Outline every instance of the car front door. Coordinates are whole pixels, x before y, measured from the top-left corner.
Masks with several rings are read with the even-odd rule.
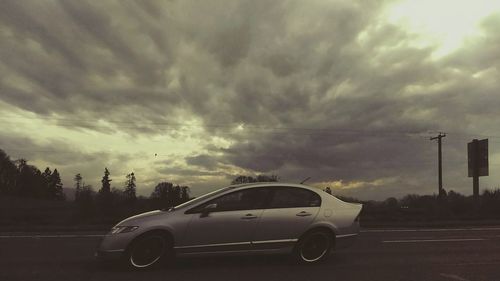
[[[242,190],[236,191],[226,194],[202,204],[188,211],[192,217],[186,232],[181,239],[180,244],[177,248],[180,252],[204,252],[233,251],[249,249],[252,237],[258,222],[263,212],[263,205],[266,199],[268,190],[260,188],[249,188]],[[204,211],[208,205],[210,208],[209,212]]]
[[[272,192],[272,199],[262,214],[257,227],[252,243],[255,248],[280,248],[293,243],[303,234],[319,212],[321,201],[320,196],[314,192],[303,188],[295,187],[269,187]]]

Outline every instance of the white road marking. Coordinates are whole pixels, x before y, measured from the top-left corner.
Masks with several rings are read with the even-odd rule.
[[[456,275],[450,274],[446,274],[442,273],[439,275],[453,280],[460,281],[471,281],[469,280]]]
[[[370,233],[374,233],[381,232],[379,233],[390,232],[437,232],[458,231],[499,231],[500,227],[493,227],[489,228],[440,228],[412,229],[364,229],[359,232]]]
[[[384,243],[412,243],[431,242],[456,242],[475,241],[481,241],[486,240],[488,239],[478,238],[470,238],[466,239],[422,239],[402,240],[385,240],[381,242]]]
[[[500,266],[500,262],[496,262],[494,261],[492,262],[472,262],[464,263],[446,264],[442,264],[445,265],[462,266],[473,266],[490,265],[496,265]]]
[[[0,235],[0,239],[9,238],[80,238],[99,237],[103,237],[106,235],[96,234],[79,234],[71,235],[65,234],[63,235]]]

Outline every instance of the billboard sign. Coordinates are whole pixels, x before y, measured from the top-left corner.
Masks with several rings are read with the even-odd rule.
[[[468,177],[474,177],[475,169],[477,169],[477,176],[489,176],[488,147],[488,139],[478,140],[475,139],[467,145],[468,157]]]

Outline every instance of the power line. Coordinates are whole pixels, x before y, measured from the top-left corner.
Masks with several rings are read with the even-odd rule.
[[[114,120],[92,119],[84,119],[82,118],[74,119],[42,116],[40,117],[0,116],[3,119],[8,119],[7,122],[16,124],[11,119],[48,120],[62,122],[73,122],[78,124],[63,124],[65,123],[51,124],[56,126],[90,128],[103,128],[106,124],[95,124],[101,122],[113,124],[118,128],[147,128],[151,126],[182,127],[233,129],[243,126],[244,130],[260,130],[275,131],[267,133],[288,134],[298,133],[292,131],[306,131],[301,135],[326,135],[349,134],[361,134],[377,136],[386,135],[403,135],[407,137],[419,137],[424,134],[430,134],[434,131],[426,131],[380,130],[376,131],[370,130],[353,129],[325,128],[286,127],[276,127],[252,125],[241,123],[198,124],[165,122],[138,122]],[[448,135],[464,136],[465,137],[475,136],[493,138],[500,138],[500,136],[475,134],[469,134],[452,132]],[[228,133],[236,135],[239,133]],[[88,122],[83,124],[79,122]]]

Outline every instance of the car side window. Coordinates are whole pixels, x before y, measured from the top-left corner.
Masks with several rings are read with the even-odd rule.
[[[321,200],[320,196],[312,191],[303,188],[289,187],[275,187],[273,197],[269,205],[269,208],[283,208],[306,207],[319,207],[321,204]]]
[[[187,212],[190,213],[197,213],[202,212],[206,205],[216,204],[216,208],[212,211],[217,212],[225,211],[246,210],[259,209],[264,208],[265,203],[268,198],[269,190],[262,188],[250,188],[245,190],[237,191],[223,195],[219,197],[209,201]]]

